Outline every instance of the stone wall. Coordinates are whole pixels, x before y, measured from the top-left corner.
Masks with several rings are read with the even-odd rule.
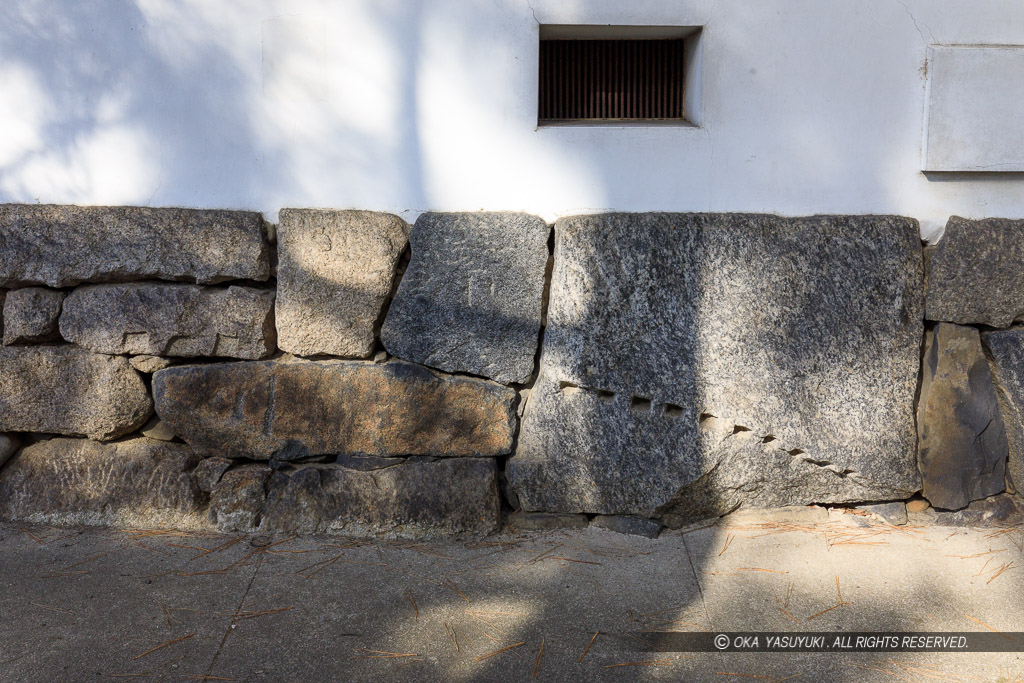
[[[1024,333],[1012,324],[1024,311],[1024,224],[951,218],[945,239],[925,254],[915,220],[890,216],[821,216],[800,218],[731,214],[611,214],[562,218],[553,227],[533,216],[514,213],[425,213],[411,227],[396,216],[376,212],[285,209],[274,227],[256,213],[206,210],[0,205],[0,302],[3,306],[0,375],[0,517],[40,522],[401,536],[486,534],[508,520],[519,526],[599,524],[646,534],[723,514],[739,506],[852,505],[906,500],[920,492],[936,507],[954,510],[1003,491],[1024,476]]]

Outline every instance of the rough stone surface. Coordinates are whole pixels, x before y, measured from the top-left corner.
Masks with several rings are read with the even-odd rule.
[[[494,456],[506,453],[512,448],[515,391],[482,379],[446,376],[406,362],[376,364],[371,361],[278,362],[266,361],[175,367],[157,372],[152,379],[158,414],[171,430],[202,453],[235,458],[293,460],[311,455],[371,455]]]
[[[1007,463],[1008,478],[1019,492],[1024,486],[1024,328],[1016,328],[1008,330],[982,333],[982,339],[991,359],[991,367],[996,387],[996,394],[1000,405],[1009,448]]]
[[[52,433],[106,440],[126,434],[142,426],[152,414],[152,403],[144,383],[125,358],[98,354],[70,345],[57,346],[19,347],[0,347],[0,431],[18,431]]]
[[[232,465],[233,461],[225,458],[211,457],[206,457],[196,467],[193,473],[194,478],[198,487],[203,491],[208,493],[212,491],[223,475]]]
[[[516,455],[508,462],[507,476],[524,510],[657,517],[674,527],[696,518],[721,515],[741,504],[761,507],[905,498],[920,488],[913,407],[919,369],[923,302],[923,267],[918,226],[914,220],[888,216],[787,218],[760,215],[611,214],[561,219],[556,225],[555,257],[540,376],[527,401]]]
[[[195,527],[199,520],[197,514],[205,501],[190,473],[200,459],[185,445],[164,443],[141,438],[106,444],[84,439],[57,438],[28,445],[0,471],[0,518],[52,523],[81,523],[111,525],[168,524],[178,527]]]
[[[871,504],[858,506],[858,510],[865,512],[878,518],[889,524],[898,526],[907,524],[908,520],[907,507],[905,503],[898,501],[885,503]]]
[[[922,370],[922,379],[918,410],[918,464],[922,477],[923,494],[935,507],[953,510],[963,508],[971,501],[988,497],[1004,490],[1008,444],[989,365],[982,348],[979,332],[974,328],[942,323],[926,333]]]
[[[398,260],[408,241],[408,224],[392,214],[364,211],[338,211],[285,209],[280,212],[278,232],[278,299],[276,315],[280,348],[293,354],[306,355],[326,354],[350,357],[367,357],[374,349],[378,323],[383,307],[390,295]]]
[[[482,535],[496,530],[500,520],[495,461],[491,459],[450,458],[444,459],[411,458],[404,463],[367,470],[359,470],[333,465],[309,465],[290,473],[275,472],[271,480],[261,529],[284,532],[330,531],[359,536],[387,535],[405,537],[467,535]]]
[[[641,536],[649,538],[657,538],[661,530],[662,526],[659,522],[644,518],[629,516],[612,516],[598,515],[591,522],[592,526],[623,534]]]
[[[167,368],[175,364],[175,360],[149,355],[130,356],[129,361],[133,368],[142,373],[147,374],[151,374],[159,370]]]
[[[76,288],[65,300],[60,320],[61,335],[69,341],[98,352],[112,354],[140,354],[189,357],[204,356],[223,356],[247,359],[259,359],[274,352],[276,337],[273,314],[274,292],[246,287],[205,287],[186,284],[135,283],[131,284],[89,285]]]
[[[425,213],[419,217],[410,237],[411,260],[382,328],[382,341],[390,354],[450,372],[463,372],[484,376],[505,383],[526,383],[532,375],[541,321],[549,228],[543,220],[523,213]]]
[[[3,341],[4,345],[51,341],[59,339],[57,327],[65,292],[39,287],[31,287],[9,291],[3,304]]]
[[[17,450],[20,445],[20,441],[16,436],[8,434],[0,434],[0,467],[2,467],[7,461]]]
[[[269,250],[263,236],[263,221],[259,213],[236,211],[133,207],[95,207],[0,204],[0,286],[9,287],[39,284],[61,287],[87,282],[119,282],[149,278],[210,284],[233,279],[267,280],[270,273]]]
[[[996,327],[1007,327],[1018,317],[1024,314],[1024,270],[1019,266],[1024,260],[1024,220],[997,219],[969,220],[954,216],[947,223],[944,235],[934,249],[930,249],[926,314],[927,319],[965,324],[984,324]]]
[[[266,499],[266,488],[272,472],[266,465],[248,464],[226,471],[212,488],[209,515],[210,522],[221,532],[252,532],[259,529],[262,518],[263,507]]]
[[[583,514],[535,513],[525,513],[520,511],[513,513],[507,517],[506,522],[508,526],[514,529],[526,531],[538,531],[567,528],[583,528],[589,526],[589,519]]]

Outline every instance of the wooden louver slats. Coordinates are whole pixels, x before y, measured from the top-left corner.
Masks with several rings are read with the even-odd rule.
[[[650,40],[576,40],[552,39],[540,41],[539,123],[575,121],[627,121],[680,120],[684,118],[684,39]]]

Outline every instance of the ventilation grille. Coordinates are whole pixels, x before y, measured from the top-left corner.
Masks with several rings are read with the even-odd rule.
[[[540,41],[539,120],[540,124],[579,121],[678,121],[684,119],[684,39],[643,40],[592,40],[549,39]]]

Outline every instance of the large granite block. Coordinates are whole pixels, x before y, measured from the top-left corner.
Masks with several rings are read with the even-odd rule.
[[[39,287],[30,287],[10,291],[2,302],[4,323],[3,328],[3,345],[44,342],[60,339],[57,327],[63,301],[66,296],[66,292]]]
[[[889,216],[784,218],[762,215],[698,214],[610,214],[561,219],[556,225],[555,261],[540,377],[526,404],[517,453],[508,463],[508,478],[524,509],[660,517],[675,526],[692,517],[720,514],[740,504],[769,506],[904,498],[920,488],[913,407],[919,367],[923,303],[922,254],[916,221]]]
[[[983,344],[987,347],[991,361],[991,366],[996,389],[996,395],[1000,405],[1009,448],[1007,466],[1009,478],[1018,492],[1024,491],[1024,328],[1012,329],[982,333]]]
[[[251,212],[170,208],[124,207],[95,207],[5,204],[0,206],[0,287],[10,287],[39,284],[61,287],[87,282],[117,282],[149,278],[214,283],[234,279],[266,280],[270,273],[269,253],[260,214]]]
[[[487,377],[503,383],[526,383],[532,375],[541,321],[549,226],[541,219],[524,213],[425,213],[418,218],[410,237],[412,258],[380,332],[385,348],[395,356],[450,372],[463,372]]]
[[[470,456],[494,456],[510,452],[514,430],[516,393],[511,389],[482,379],[445,376],[405,362],[378,363],[357,361],[287,362],[269,361],[174,367],[153,374],[153,387],[157,413],[172,432],[204,453],[226,457],[287,460],[322,454]]]
[[[397,216],[379,212],[285,209],[280,212],[278,231],[278,298],[276,316],[280,348],[296,355],[324,354],[351,357],[366,357],[373,351],[382,308],[390,296],[398,260],[408,241],[409,226]]]
[[[247,287],[233,286],[225,288],[163,283],[134,283],[130,284],[87,285],[76,288],[65,300],[60,320],[61,335],[68,341],[101,353],[196,357],[201,356],[225,356],[246,359],[257,359],[267,356],[275,350],[274,292]]]
[[[993,218],[973,220],[952,216],[947,223],[944,235],[935,247],[929,249],[926,307],[926,318],[930,320],[952,322],[960,324],[982,324],[998,327],[1007,327],[1017,318],[1024,315],[1024,270],[1020,267],[1024,259],[1024,221]]]
[[[1004,490],[1008,444],[989,365],[982,349],[979,332],[973,328],[941,323],[926,334],[922,372],[922,382],[918,407],[918,463],[922,476],[923,494],[934,507],[956,510],[967,506],[971,501],[986,498]]]
[[[25,447],[0,472],[0,518],[63,524],[94,524],[136,526],[172,525],[180,528],[202,526],[202,518],[199,514],[205,500],[190,474],[200,459],[187,446],[137,438],[105,445],[91,440],[58,438],[40,442]]]
[[[152,413],[152,402],[143,381],[125,358],[98,354],[73,346],[12,347],[0,348],[0,431],[16,431],[52,433],[74,436],[84,435],[92,439],[107,440],[126,434],[142,426]]]

